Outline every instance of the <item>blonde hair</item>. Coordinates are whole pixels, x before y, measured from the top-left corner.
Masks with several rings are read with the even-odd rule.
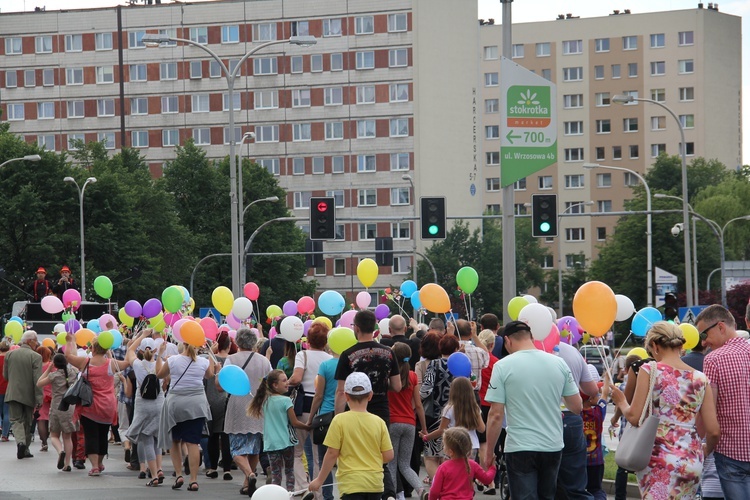
[[[465,427],[453,427],[446,430],[443,435],[443,445],[446,450],[450,450],[454,454],[454,458],[463,458],[467,473],[470,473],[471,471],[468,461],[468,456],[472,449],[472,444],[469,432]]]
[[[456,377],[451,383],[447,407],[453,407],[454,422],[457,426],[472,430],[476,430],[482,422],[481,411],[477,403],[474,390],[470,380],[465,377]]]
[[[183,343],[184,347],[184,349],[183,354],[191,358],[192,362],[197,360],[197,356],[196,349],[193,345],[185,343]]]
[[[492,330],[486,329],[481,331],[479,335],[479,339],[488,349],[492,347],[495,343],[495,334]]]
[[[648,332],[646,336],[645,343],[646,346],[655,345],[666,348],[673,349],[681,349],[685,342],[683,334],[679,327],[673,323],[664,321],[657,321]]]

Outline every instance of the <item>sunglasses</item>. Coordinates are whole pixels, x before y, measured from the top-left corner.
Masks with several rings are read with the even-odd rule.
[[[706,340],[707,338],[708,332],[713,328],[717,326],[722,321],[717,321],[699,333],[699,336],[700,340]]]

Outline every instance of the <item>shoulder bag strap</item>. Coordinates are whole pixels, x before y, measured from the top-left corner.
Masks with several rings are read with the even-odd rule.
[[[650,378],[649,383],[649,387],[646,400],[639,421],[639,426],[642,425],[647,415],[649,416],[653,414],[653,390],[655,385],[657,374],[657,363],[653,361],[649,363],[650,370],[649,372]]]
[[[243,373],[245,369],[245,368],[248,364],[254,355],[256,353],[253,351],[242,366]],[[226,401],[228,405],[229,398],[230,399],[231,398],[231,394],[228,394]]]
[[[173,386],[170,387],[173,389],[177,386],[177,385],[186,372],[189,368],[193,361],[192,358],[181,375],[177,380]]]

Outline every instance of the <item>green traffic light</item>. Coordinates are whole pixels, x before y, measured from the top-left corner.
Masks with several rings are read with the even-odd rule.
[[[545,232],[545,233],[550,231],[551,227],[549,223],[548,222],[544,222],[540,224],[540,231]]]
[[[438,226],[433,224],[428,227],[428,230],[429,234],[434,235],[438,234],[439,228],[438,230]]]

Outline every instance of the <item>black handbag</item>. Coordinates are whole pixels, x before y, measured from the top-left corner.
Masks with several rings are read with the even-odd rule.
[[[335,412],[331,411],[323,414],[319,413],[311,420],[312,436],[313,444],[319,445],[323,444],[329,428],[335,414]]]
[[[64,395],[58,408],[60,411],[67,411],[71,405],[80,405],[84,407],[88,407],[91,406],[93,398],[93,392],[87,376],[83,377],[84,371],[88,376],[88,369],[89,363],[88,360],[86,366],[82,372],[80,372],[74,384],[69,387]]]
[[[295,415],[299,417],[305,413],[305,393],[303,389],[301,382],[300,384],[296,386],[291,389],[289,395],[293,402]],[[307,355],[306,351],[303,351],[303,357],[304,361],[303,370],[305,370],[307,361]]]

